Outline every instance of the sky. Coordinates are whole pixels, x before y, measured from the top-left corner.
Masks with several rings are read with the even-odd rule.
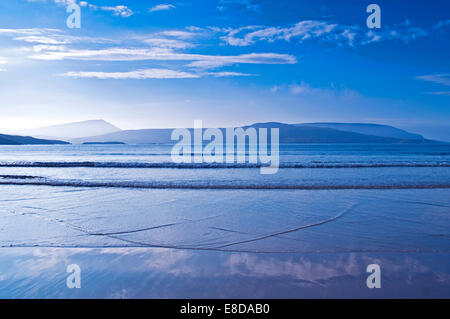
[[[275,121],[289,123],[318,122],[358,122],[388,124],[422,134],[430,138],[450,141],[450,2],[446,0],[417,1],[353,0],[331,1],[277,0],[132,1],[128,0],[0,0],[0,128],[11,129],[28,128],[93,119],[103,119],[123,129],[192,127],[195,120],[202,120],[205,127],[237,126],[259,122]],[[376,3],[381,9],[381,28],[369,29],[367,5]],[[80,28],[69,28],[67,7],[74,2],[80,7]]]

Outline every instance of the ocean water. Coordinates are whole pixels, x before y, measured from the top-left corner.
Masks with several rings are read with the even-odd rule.
[[[280,170],[275,175],[260,175],[259,165],[233,164],[175,164],[170,161],[171,145],[72,145],[50,146],[0,146],[0,298],[68,298],[75,297],[98,298],[236,297],[307,298],[450,297],[450,144],[369,145],[280,145]],[[83,272],[83,288],[69,289],[65,286],[67,264],[79,264]],[[366,266],[372,263],[379,264],[382,270],[382,289],[369,289],[366,285]]]

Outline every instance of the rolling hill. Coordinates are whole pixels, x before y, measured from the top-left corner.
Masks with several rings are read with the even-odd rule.
[[[419,135],[410,133],[391,127],[375,127],[369,130],[371,124],[368,124],[368,128],[360,129],[362,131],[370,131],[371,133],[384,134],[389,136],[380,136],[372,134],[366,134],[355,132],[357,129],[351,131],[326,127],[323,125],[316,126],[307,124],[296,125],[273,122],[267,123],[258,123],[248,126],[242,127],[245,129],[249,127],[260,128],[264,127],[269,128],[279,128],[280,132],[280,143],[361,143],[433,143],[434,141],[428,140]],[[144,129],[142,130],[125,130],[102,135],[85,138],[72,139],[71,142],[75,143],[119,141],[129,144],[164,143],[174,143],[171,138],[172,129]],[[220,129],[224,132],[224,128]],[[394,135],[398,137],[391,137]]]
[[[401,129],[396,128],[391,126],[378,124],[356,123],[348,123],[321,122],[317,123],[310,123],[296,124],[296,126],[309,126],[327,128],[369,135],[379,136],[392,138],[403,139],[416,140],[425,139],[422,135],[411,133]]]
[[[32,136],[47,139],[60,139],[64,140],[107,134],[120,131],[120,129],[113,125],[103,120],[87,120],[89,121],[76,122],[58,125],[22,130],[14,130],[4,131],[5,133],[12,134]]]
[[[58,140],[53,140],[39,139],[28,136],[20,136],[12,135],[0,134],[0,145],[45,145],[66,144],[70,144],[70,143]]]

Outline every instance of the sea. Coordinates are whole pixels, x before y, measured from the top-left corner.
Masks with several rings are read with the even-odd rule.
[[[427,144],[298,144],[280,145],[280,164],[277,174],[261,175],[260,164],[233,163],[174,163],[171,158],[172,145],[159,144],[139,145],[86,145],[0,146],[0,298],[450,298],[450,144]],[[70,265],[77,265],[81,271],[81,288],[69,288]],[[369,286],[370,265],[379,265],[381,287]]]

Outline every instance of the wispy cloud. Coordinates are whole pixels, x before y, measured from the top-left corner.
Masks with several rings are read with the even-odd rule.
[[[293,64],[297,63],[297,59],[292,55],[272,53],[252,53],[248,54],[244,54],[236,56],[209,56],[205,55],[195,61],[191,62],[188,66],[205,69],[216,68],[236,64]]]
[[[450,96],[450,91],[438,91],[436,92],[427,92],[427,94],[434,95],[449,96]]]
[[[165,36],[182,39],[191,39],[198,36],[199,34],[198,32],[187,30],[189,31],[181,30],[166,30],[158,33],[160,35]]]
[[[356,99],[361,96],[358,92],[344,87],[337,87],[333,84],[327,87],[322,88],[314,87],[308,83],[303,81],[298,83],[276,85],[270,88],[271,94],[288,93],[295,96],[304,97],[324,97],[344,99]]]
[[[310,40],[315,40],[320,42],[331,43],[338,46],[352,46],[364,45],[375,42],[398,39],[407,42],[417,38],[428,35],[427,31],[421,28],[411,26],[408,20],[402,24],[389,27],[388,25],[381,30],[376,32],[371,30],[369,31],[358,26],[351,26],[338,24],[315,20],[305,20],[299,22],[294,25],[285,27],[276,26],[272,27],[258,26],[247,26],[234,29],[224,29],[226,35],[220,38],[231,46],[248,46],[260,41],[274,42],[279,40],[304,42]]]
[[[62,32],[58,29],[44,28],[38,28],[20,29],[4,28],[0,28],[0,35],[2,34],[6,35],[15,36],[20,35],[27,36],[40,35],[52,33],[56,34],[56,33],[60,34]]]
[[[134,13],[131,9],[124,5],[108,6],[100,6],[93,4],[90,3],[86,1],[79,1],[79,3],[75,0],[52,0],[54,1],[49,1],[59,5],[67,5],[74,4],[78,3],[81,7],[87,7],[94,10],[104,11],[108,11],[113,13],[113,15],[123,17],[128,17],[134,14]],[[29,2],[47,2],[47,0],[26,0]]]
[[[64,76],[80,78],[114,79],[175,79],[198,78],[206,76],[220,77],[241,76],[251,76],[251,74],[232,72],[200,73],[179,71],[167,69],[162,69],[153,68],[149,69],[137,70],[125,72],[68,72],[62,75]]]
[[[417,76],[416,78],[424,81],[431,82],[437,84],[448,86],[450,86],[450,73],[444,73],[442,74],[437,74],[429,75]]]
[[[85,1],[81,1],[79,6],[88,7],[94,10],[107,11],[111,12],[116,16],[124,17],[124,18],[132,16],[134,13],[131,9],[124,5],[110,6],[100,6],[92,4],[89,3]]]
[[[67,5],[74,3],[78,2],[76,1],[78,0],[54,0],[52,1],[58,4]],[[38,1],[40,0],[30,0],[32,1]],[[81,1],[84,2],[86,1]],[[27,0],[29,1],[31,1],[29,0]],[[45,1],[47,0],[43,0]]]
[[[58,45],[54,45],[38,44],[40,45],[35,45],[30,48],[28,48],[26,47],[21,49],[22,51],[27,52],[33,52],[38,53],[44,51],[63,51],[67,50],[67,47],[65,46]]]
[[[436,84],[443,86],[445,86],[450,87],[450,73],[443,73],[439,74],[435,74],[418,76],[415,78],[417,79]],[[435,91],[433,92],[426,92],[426,94],[435,95],[446,96],[450,96],[450,91]]]
[[[63,74],[66,76],[80,78],[86,78],[109,79],[177,79],[194,78],[198,78],[201,76],[196,74],[187,72],[176,71],[168,69],[156,69],[148,69],[131,71],[127,72],[70,72]]]
[[[189,48],[194,46],[194,44],[188,42],[175,39],[159,38],[151,38],[143,40],[143,42],[148,44],[153,47],[165,48],[174,49],[184,49]]]
[[[8,63],[8,62],[5,58],[1,57],[0,58],[0,65],[3,65]],[[5,69],[0,67],[0,72],[4,72],[7,70]]]
[[[437,23],[433,26],[433,29],[440,29],[447,26],[450,26],[450,19],[446,19],[448,20],[444,20]]]
[[[11,29],[4,28],[0,30],[0,36],[3,35],[13,37],[13,40],[26,42],[29,43],[45,44],[50,45],[60,45],[69,44],[77,42],[104,44],[112,43],[116,42],[115,40],[97,37],[75,36],[64,33],[62,30],[56,29],[42,28],[20,29]]]
[[[162,11],[166,11],[170,10],[175,9],[175,6],[171,4],[159,4],[149,9],[149,12]]]
[[[58,45],[61,44],[66,44],[71,42],[67,40],[60,40],[50,37],[43,36],[29,35],[31,36],[26,36],[18,37],[14,38],[14,40],[23,41],[30,43],[50,44]]]
[[[254,74],[241,73],[237,72],[217,72],[215,73],[209,73],[209,75],[211,75],[215,77],[227,77],[244,76],[254,76]]]
[[[276,85],[270,88],[270,92],[273,94],[277,94],[282,88],[282,86],[278,85]]]
[[[207,69],[236,64],[295,64],[297,61],[294,56],[285,54],[267,53],[254,53],[231,56],[193,54],[177,52],[166,48],[152,48],[148,49],[142,48],[129,48],[117,47],[95,50],[84,50],[46,51],[28,56],[33,59],[44,60],[81,60],[85,61],[89,60],[94,61],[191,61],[187,66],[196,68]]]
[[[50,3],[51,2],[62,5],[67,5],[75,3],[77,3],[77,0],[49,0]],[[46,0],[25,0],[28,2],[45,2],[43,3],[49,2]]]
[[[307,84],[303,82],[300,84],[293,84],[289,86],[289,90],[291,94],[297,95],[305,93],[308,93],[312,91],[312,88]]]
[[[242,8],[248,11],[259,12],[261,11],[261,8],[259,4],[255,3],[255,1],[251,0],[221,0],[219,1],[220,5],[216,7],[218,11],[225,11],[229,9],[238,8]]]
[[[188,27],[180,30],[165,30],[150,34],[114,40],[95,38],[87,38],[71,36],[60,30],[46,29],[0,29],[0,35],[4,34],[17,41],[33,44],[32,46],[20,48],[20,52],[27,53],[29,59],[52,61],[72,60],[85,61],[154,61],[177,62],[177,68],[181,67],[178,62],[182,62],[184,69],[182,74],[177,74],[185,77],[193,76],[197,77],[200,71],[204,72],[209,69],[216,69],[226,66],[245,64],[294,64],[298,62],[295,56],[287,54],[280,54],[271,52],[265,53],[248,53],[237,55],[223,55],[193,54],[185,51],[195,46],[193,41],[210,35],[214,35],[216,31],[194,27]],[[120,73],[71,73],[70,76],[85,77],[121,77],[125,78],[144,77],[161,76],[152,68],[152,73],[146,72]],[[250,74],[228,71],[207,74],[215,77],[234,76],[249,76]],[[93,49],[90,43],[101,44]],[[197,70],[196,74],[191,74],[190,70]],[[71,45],[77,43],[76,49]],[[176,74],[168,72],[172,77]]]

